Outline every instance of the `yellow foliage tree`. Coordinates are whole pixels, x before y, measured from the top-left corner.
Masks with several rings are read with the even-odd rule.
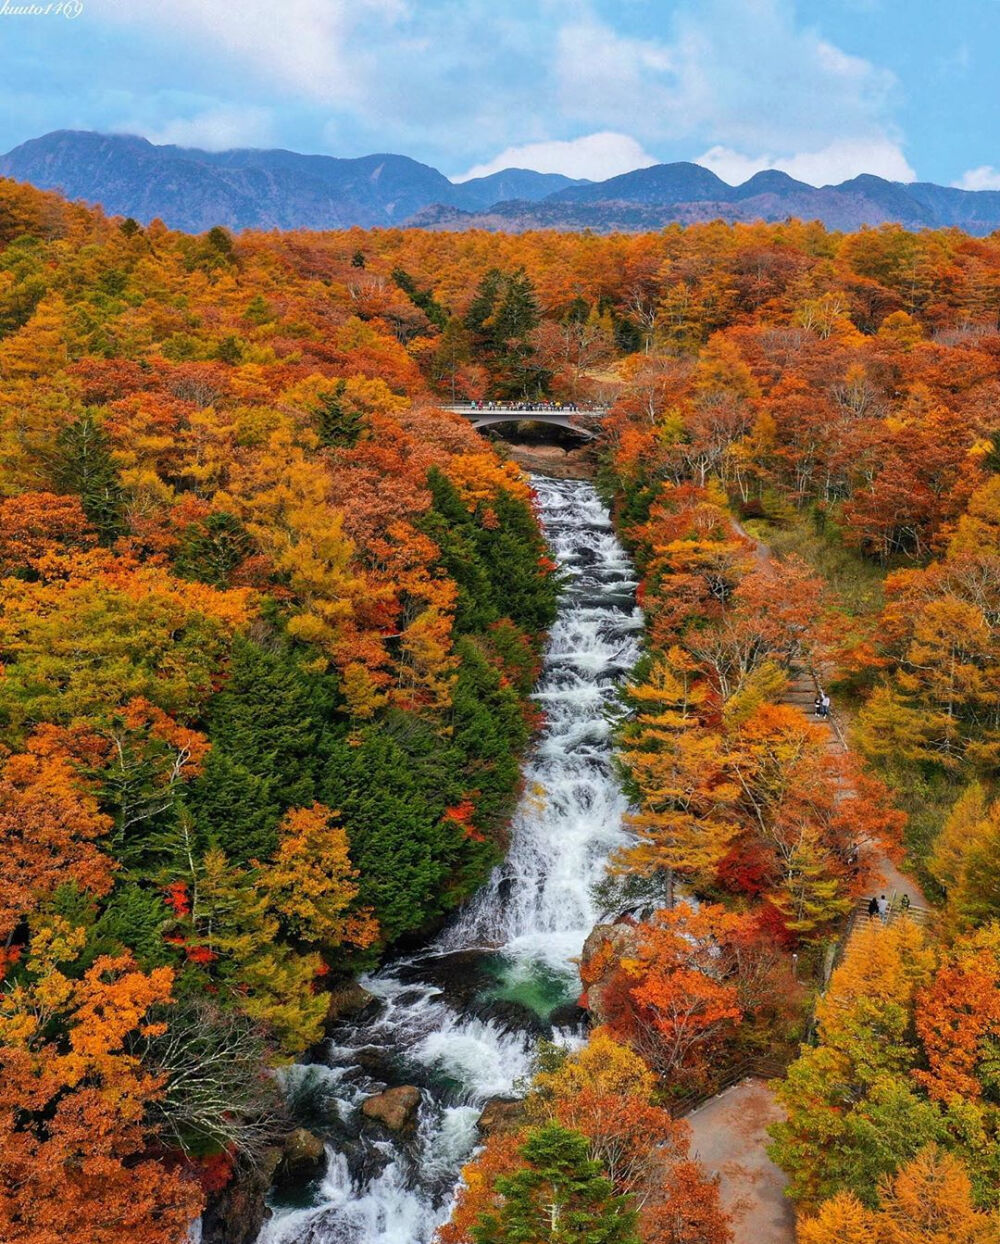
[[[357,871],[351,866],[348,836],[343,827],[335,823],[336,814],[317,802],[310,808],[293,809],[286,814],[279,829],[279,846],[272,861],[261,871],[258,892],[263,893],[287,931],[300,941],[317,944],[331,950],[345,943],[358,947],[370,946],[378,937],[378,925],[369,912],[352,910],[358,894]]]

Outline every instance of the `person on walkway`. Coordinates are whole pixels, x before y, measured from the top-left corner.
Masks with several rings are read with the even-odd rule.
[[[911,905],[911,900],[908,893],[904,893],[900,901],[900,910],[903,912],[907,912]]]
[[[889,907],[888,901],[884,893],[882,894],[877,901],[878,914],[884,923],[887,919]]]
[[[879,915],[878,899],[873,895],[868,905],[868,915],[870,921]]]
[[[821,692],[821,701],[820,716],[827,719],[829,716],[831,705],[831,699],[827,692]]]

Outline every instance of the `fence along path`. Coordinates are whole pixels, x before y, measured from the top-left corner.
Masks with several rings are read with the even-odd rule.
[[[732,1068],[710,1099],[696,1093],[675,1103],[675,1113],[685,1117],[692,1130],[692,1154],[719,1178],[722,1205],[734,1214],[734,1244],[794,1244],[795,1224],[792,1204],[784,1195],[787,1177],[767,1156],[767,1126],[783,1115],[767,1081],[782,1075],[784,1067],[761,1060],[750,1060]],[[872,866],[874,895],[885,894],[890,904],[886,922],[904,918],[923,922],[928,916],[927,901],[918,884],[881,852],[868,861]],[[815,702],[821,686],[814,671],[802,667],[793,669],[780,702],[800,710],[807,719],[826,730],[826,748],[839,756],[850,751],[843,722],[835,706],[825,718],[815,716]],[[824,986],[845,952],[853,934],[868,918],[870,896],[859,898],[845,919],[839,940],[831,948],[824,971]],[[773,552],[734,521],[734,531],[753,545],[754,558],[762,571],[774,564]],[[856,798],[855,789],[844,779],[837,798]],[[811,1037],[813,1021],[809,1021],[807,1038]]]
[[[921,923],[925,923],[929,915],[928,903],[917,882],[903,872],[889,857],[880,852],[868,861],[872,866],[872,894],[858,899],[844,920],[840,937],[831,950],[824,968],[824,988],[834,968],[843,960],[855,930],[869,921],[869,904],[872,897],[885,896],[889,906],[884,923],[890,923],[904,916]],[[816,697],[819,692],[819,682],[813,672],[795,671],[782,698],[783,702],[799,709],[815,724],[827,728],[827,748],[834,754],[846,754],[849,750],[844,728],[836,708],[832,706],[828,717],[816,717],[814,710]],[[838,798],[848,799],[856,797],[853,789],[845,784],[838,793]]]
[[[827,747],[832,754],[845,754],[849,752],[845,724],[835,705],[825,718],[817,717],[814,712],[816,698],[820,690],[820,683],[816,670],[799,667],[793,670],[780,702],[799,709],[813,724],[826,728],[827,734]],[[873,865],[873,884],[876,894],[886,893],[887,900],[895,900],[896,909],[906,895],[910,910],[917,909],[926,914],[928,902],[917,882],[899,869],[893,861],[880,852],[875,858],[868,861]],[[750,543],[758,566],[765,571],[774,563],[774,556],[770,547],[747,532],[735,519],[732,525],[737,534]],[[855,791],[848,785],[843,785],[839,797],[846,799],[855,797]]]

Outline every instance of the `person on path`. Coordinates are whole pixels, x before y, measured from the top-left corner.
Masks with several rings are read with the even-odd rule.
[[[868,907],[868,912],[869,920],[872,920],[880,914],[877,897],[873,896],[870,901]]]
[[[877,907],[878,913],[884,923],[887,919],[889,907],[885,894],[882,894],[877,901]]]

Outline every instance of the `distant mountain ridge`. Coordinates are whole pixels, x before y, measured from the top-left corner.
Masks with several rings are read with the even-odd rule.
[[[275,150],[242,149],[217,152],[155,145],[140,137],[77,131],[57,131],[24,143],[0,158],[0,174],[46,189],[61,190],[69,199],[101,204],[108,213],[131,216],[145,224],[158,217],[174,228],[198,233],[219,224],[234,228],[280,229],[397,226],[428,205],[439,204],[481,211],[501,199],[530,200],[578,184],[563,175],[511,169],[457,185],[429,166],[401,155],[379,154],[350,159]]]
[[[155,145],[140,137],[62,130],[25,142],[0,158],[0,174],[103,206],[108,213],[131,216],[145,224],[157,217],[173,228],[199,233],[219,223],[233,229],[322,229],[414,226],[431,229],[480,228],[499,231],[592,229],[597,232],[655,230],[674,222],[818,219],[830,228],[850,230],[892,221],[913,229],[954,226],[982,236],[1000,228],[1000,191],[967,191],[926,183],[903,184],[864,174],[834,186],[812,187],[774,169],[757,173],[741,186],[731,186],[700,164],[681,162],[644,167],[597,183],[523,169],[509,169],[457,184],[430,166],[401,155],[379,154],[347,159],[281,150],[242,149],[218,152]]]

